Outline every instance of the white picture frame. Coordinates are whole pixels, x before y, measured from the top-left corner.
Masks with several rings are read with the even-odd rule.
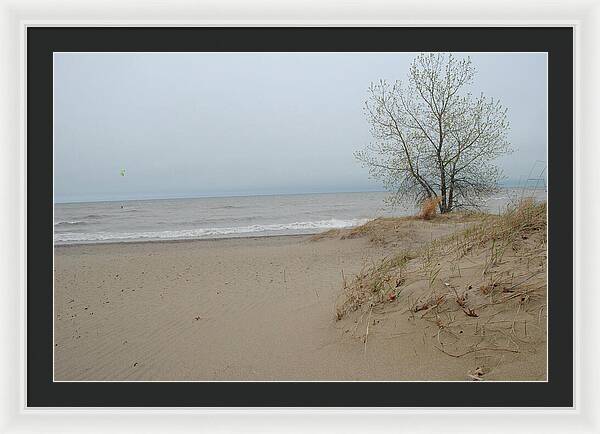
[[[91,0],[84,2],[30,0],[16,1],[0,1],[0,80],[2,87],[0,102],[0,140],[1,145],[0,197],[5,198],[0,215],[0,287],[4,290],[0,310],[0,404],[0,426],[2,432],[216,432],[364,432],[389,430],[407,432],[442,432],[583,433],[600,432],[600,373],[599,316],[600,296],[595,284],[594,269],[598,262],[599,231],[595,222],[600,207],[597,200],[600,181],[597,167],[600,138],[596,125],[599,118],[600,78],[600,3],[584,0],[550,4],[532,0],[515,0],[474,3],[463,0],[451,2],[440,0],[425,3],[421,1],[344,3],[328,0],[302,2],[298,0],[279,4],[263,0],[248,2],[241,0],[195,2],[191,0],[147,3],[130,0],[109,1]],[[574,197],[574,248],[575,338],[574,359],[575,406],[569,409],[537,408],[437,408],[367,409],[279,408],[275,409],[105,408],[57,408],[35,409],[26,407],[25,380],[26,197],[25,170],[25,38],[27,26],[41,26],[573,26],[575,31],[575,71]]]

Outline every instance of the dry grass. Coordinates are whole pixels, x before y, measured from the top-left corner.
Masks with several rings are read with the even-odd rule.
[[[396,244],[409,245],[411,249],[416,246],[431,240],[430,234],[442,232],[446,229],[455,227],[459,225],[467,225],[481,220],[483,214],[476,212],[455,212],[436,216],[428,220],[422,220],[417,216],[389,217],[380,217],[356,227],[343,229],[333,229],[313,235],[309,240],[318,241],[326,239],[335,238],[344,240],[348,239],[365,238],[375,245],[384,246],[392,246]]]
[[[474,250],[489,247],[489,253],[488,262],[498,263],[509,246],[515,252],[523,249],[523,242],[529,239],[532,234],[538,234],[537,243],[544,248],[547,241],[546,234],[546,202],[538,203],[528,199],[508,208],[501,216],[479,213],[461,214],[460,218],[464,221],[481,220],[478,224],[472,225],[461,231],[450,236],[434,240],[424,246],[415,254],[408,254],[404,252],[391,259],[386,260],[381,264],[372,268],[379,268],[378,272],[373,270],[363,272],[359,277],[366,273],[376,278],[381,276],[381,272],[390,270],[389,264],[399,263],[397,257],[405,258],[412,256],[420,259],[426,268],[437,258],[441,256],[458,259],[468,254],[473,254]],[[354,231],[367,231],[369,223],[376,223],[377,219],[357,228]],[[443,216],[448,220],[452,216]]]
[[[491,242],[497,245],[507,246],[516,243],[519,239],[526,240],[531,233],[540,233],[543,237],[542,241],[546,243],[546,202],[537,203],[530,199],[525,199],[517,204],[508,208],[501,216],[488,216],[478,225],[476,225],[455,236],[452,241],[457,242],[458,249],[463,255],[467,253],[472,249],[486,244]]]
[[[418,216],[421,219],[425,220],[429,220],[435,217],[437,213],[438,204],[442,201],[440,197],[427,198],[422,204],[421,210]]]
[[[344,283],[344,292],[335,312],[338,320],[356,311],[362,316],[376,308],[379,315],[385,315],[386,309],[405,312],[409,319],[423,325],[423,338],[427,333],[436,349],[452,357],[474,356],[517,353],[533,348],[546,339],[545,319],[547,285],[546,278],[546,204],[525,200],[509,208],[501,216],[478,215],[480,222],[454,234],[425,244],[413,254],[402,252],[363,270],[348,284]]]
[[[361,307],[366,305],[371,306],[396,297],[396,289],[400,287],[404,282],[402,274],[402,270],[405,264],[414,257],[407,253],[385,259],[375,266],[364,268],[354,279],[349,287],[344,280],[344,294],[343,301],[336,308],[336,316],[339,321],[347,312],[355,311]]]
[[[409,221],[414,220],[414,217],[380,217],[358,226],[345,229],[333,229],[313,235],[311,238],[312,242],[330,238],[349,239],[368,237],[370,241],[377,243],[383,241],[401,228]]]

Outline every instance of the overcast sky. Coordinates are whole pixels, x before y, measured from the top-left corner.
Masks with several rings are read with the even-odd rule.
[[[136,53],[103,54],[56,53],[54,57],[54,189],[56,202],[143,198],[381,190],[381,186],[368,178],[367,170],[360,167],[351,154],[371,141],[363,109],[369,83],[382,78],[392,80],[405,78],[414,53]],[[498,162],[511,182],[526,178],[536,160],[546,161],[547,125],[547,66],[545,53],[470,54],[478,72],[472,90],[500,99],[509,109],[511,128],[509,137],[516,152]],[[127,170],[125,178],[119,175],[121,167]],[[544,165],[538,162],[537,171]]]

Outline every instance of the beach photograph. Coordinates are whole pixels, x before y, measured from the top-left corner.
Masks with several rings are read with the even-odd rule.
[[[53,375],[56,382],[99,381],[349,381],[451,381],[455,382],[548,381],[548,255],[547,210],[548,76],[547,53],[375,52],[57,52],[53,53]]]

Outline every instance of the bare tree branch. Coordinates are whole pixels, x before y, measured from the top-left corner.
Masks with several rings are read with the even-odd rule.
[[[434,53],[423,53],[415,58],[409,70],[407,84],[397,81],[390,85],[384,80],[371,84],[365,107],[365,114],[370,124],[374,142],[354,155],[365,166],[369,168],[371,176],[382,181],[385,187],[392,192],[391,203],[409,195],[416,201],[435,196],[440,197],[439,207],[442,214],[463,206],[476,206],[479,201],[496,189],[502,173],[491,163],[498,157],[511,151],[507,138],[509,127],[506,109],[496,100],[487,98],[482,94],[475,99],[467,90],[476,72],[469,58],[457,59],[452,54]]]

